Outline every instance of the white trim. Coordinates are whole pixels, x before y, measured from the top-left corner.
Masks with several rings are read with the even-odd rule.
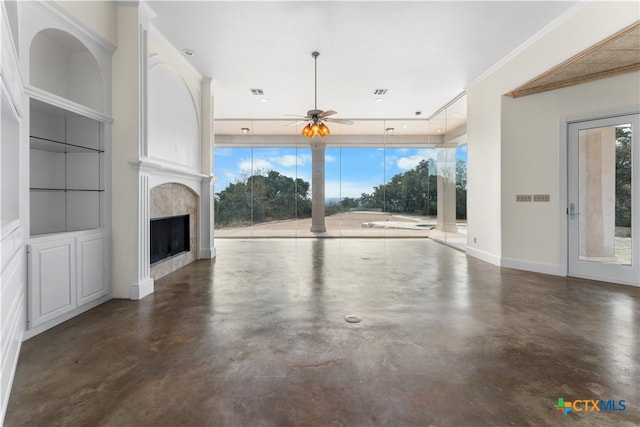
[[[566,117],[561,117],[559,123],[559,180],[559,231],[558,242],[560,255],[559,264],[563,269],[565,275],[568,274],[568,182],[568,122]]]
[[[600,110],[562,117],[562,119],[567,125],[572,123],[585,122],[613,118],[630,115],[640,114],[640,111],[637,104],[626,106]]]
[[[578,274],[572,274],[570,277],[591,280],[607,283],[619,284],[623,285],[636,287],[640,287],[640,282],[629,281],[627,280],[622,280],[617,278],[605,277],[593,276]]]
[[[558,276],[566,277],[566,270],[564,266],[559,264],[552,264],[533,262],[525,260],[509,258],[502,258],[501,263],[501,267],[514,269],[534,272]]]
[[[199,250],[198,259],[211,259],[216,257],[216,248],[214,247],[210,249],[201,249]]]
[[[91,309],[108,301],[112,298],[110,293],[100,298],[61,315],[51,320],[29,329],[24,333],[24,340],[27,340],[53,327],[79,315]]]
[[[171,166],[146,160],[142,160],[140,161],[130,161],[129,164],[140,172],[161,174],[173,176],[177,176],[189,179],[195,179],[199,180],[211,178],[211,176],[187,170],[183,170],[172,168]]]
[[[490,253],[477,249],[467,246],[466,250],[466,254],[497,266],[501,266],[501,259],[500,257]]]
[[[552,31],[566,22],[578,12],[587,6],[589,2],[580,2],[573,6],[548,24],[522,44],[509,53],[503,58],[497,62],[464,87],[465,92],[467,92],[497,71],[506,64],[546,36]]]
[[[154,280],[151,278],[145,278],[135,285],[130,288],[130,300],[139,300],[153,293],[154,293]]]
[[[139,150],[139,158],[146,158],[149,154],[148,129],[148,84],[149,76],[147,59],[148,51],[148,32],[143,25],[139,25],[139,39],[138,43],[139,51],[139,59],[138,88],[139,86],[138,97],[139,107],[138,112]]]
[[[81,115],[104,123],[113,124],[113,118],[102,113],[60,96],[36,87],[29,85],[25,87],[25,94],[35,99]]]
[[[110,55],[113,55],[118,47],[96,32],[91,28],[79,20],[72,14],[55,2],[51,1],[37,1],[38,5],[52,14],[54,18],[58,18],[75,29],[84,38]]]

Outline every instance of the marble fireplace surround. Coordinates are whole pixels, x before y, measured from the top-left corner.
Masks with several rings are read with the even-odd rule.
[[[178,183],[165,183],[152,188],[150,191],[150,201],[149,206],[150,212],[150,219],[189,214],[190,251],[182,253],[167,259],[160,261],[150,266],[150,277],[156,280],[189,264],[197,259],[198,237],[198,196],[187,187]]]
[[[154,292],[154,279],[173,271],[197,259],[210,259],[215,257],[213,229],[213,176],[199,173],[162,162],[147,160],[130,163],[138,172],[137,196],[138,200],[138,219],[137,223],[138,241],[138,257],[137,262],[138,280],[130,289],[130,299],[139,300]],[[166,265],[154,264],[154,274],[151,273],[150,258],[150,222],[152,217],[191,214],[190,233],[191,251],[183,256],[165,260]],[[193,213],[187,211],[187,204],[191,204],[191,209],[195,206]],[[153,188],[154,197],[160,195],[156,201],[151,201]],[[179,201],[182,197],[186,200]]]

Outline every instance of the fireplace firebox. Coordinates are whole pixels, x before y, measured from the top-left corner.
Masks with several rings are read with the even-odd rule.
[[[190,238],[189,215],[176,216],[161,218],[155,218],[150,220],[150,263],[153,264],[181,253],[190,251]]]

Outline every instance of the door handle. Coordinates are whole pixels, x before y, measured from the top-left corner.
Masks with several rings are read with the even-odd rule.
[[[570,203],[569,209],[569,213],[570,219],[575,219],[578,215],[582,214],[580,212],[576,212],[576,210],[575,203]]]

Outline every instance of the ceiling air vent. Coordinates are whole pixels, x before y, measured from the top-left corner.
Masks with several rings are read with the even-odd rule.
[[[385,95],[388,91],[388,89],[375,89],[374,91],[374,95]]]
[[[264,93],[262,89],[250,89],[250,90],[253,95],[257,95],[261,96],[265,94]]]

